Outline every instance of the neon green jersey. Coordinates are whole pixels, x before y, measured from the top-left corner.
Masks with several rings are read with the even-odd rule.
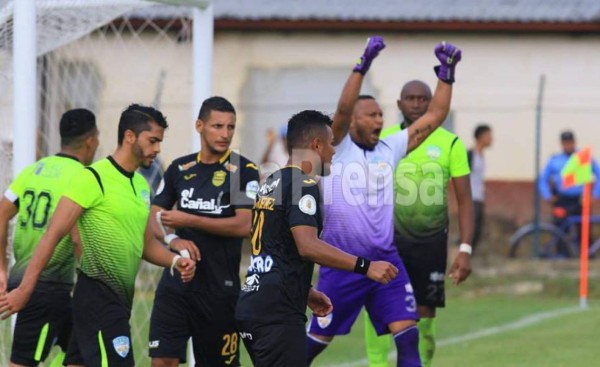
[[[64,195],[85,209],[77,222],[82,245],[81,271],[88,276],[104,283],[120,298],[124,305],[130,309],[133,299],[135,279],[142,255],[144,240],[144,233],[149,213],[150,201],[150,190],[146,181],[140,174],[127,172],[114,161],[111,156],[93,164],[74,180],[70,188]]]
[[[442,128],[437,128],[422,144],[400,161],[395,170],[394,188],[395,204],[394,214],[396,231],[402,236],[412,239],[426,239],[446,230],[448,225],[447,192],[447,184],[450,178],[465,176],[470,173],[466,149],[463,143],[457,136]],[[382,131],[381,138],[400,130],[401,126],[397,124]]]
[[[17,176],[5,193],[6,197],[18,206],[18,214],[15,224],[15,230],[13,246],[15,262],[10,271],[9,280],[9,288],[17,287],[20,283],[25,270],[36,248],[38,243],[45,231],[60,198],[75,176],[83,171],[83,166],[76,158],[61,154],[46,157],[27,167]],[[73,283],[75,263],[74,250],[71,236],[67,235],[60,241],[49,262],[40,275],[40,286],[49,283],[71,287]]]

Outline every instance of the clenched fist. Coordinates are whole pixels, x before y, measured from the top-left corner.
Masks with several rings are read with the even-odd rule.
[[[368,72],[372,62],[378,55],[380,51],[384,49],[386,46],[381,36],[372,36],[367,39],[367,44],[364,51],[363,55],[359,58],[353,70],[353,71],[358,72],[364,75]]]
[[[454,77],[456,64],[461,60],[462,56],[462,52],[460,49],[453,45],[444,41],[441,42],[435,47],[434,52],[438,60],[440,61],[440,65],[435,67],[434,69],[439,79],[448,84],[451,84],[455,81]]]
[[[392,280],[398,275],[398,269],[392,264],[388,262],[384,261],[374,261],[371,262],[368,270],[366,276],[371,279],[380,283],[384,284],[388,284]]]

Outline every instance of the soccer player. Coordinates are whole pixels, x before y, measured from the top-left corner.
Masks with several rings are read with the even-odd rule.
[[[160,146],[167,123],[161,112],[149,107],[132,104],[121,115],[118,130],[118,146],[113,155],[99,161],[81,170],[73,179],[61,198],[46,232],[41,238],[25,272],[21,284],[9,293],[0,297],[0,311],[4,318],[22,309],[30,298],[42,271],[50,259],[58,243],[77,222],[82,248],[81,265],[73,296],[73,330],[65,361],[66,365],[105,366],[134,366],[134,359],[131,347],[129,320],[133,297],[135,278],[141,258],[159,266],[177,268],[183,281],[189,281],[194,275],[195,261],[173,254],[157,241],[147,223],[150,210],[150,189],[144,178],[136,171],[139,166],[149,166],[160,150]]]
[[[331,175],[323,180],[325,216],[323,239],[342,250],[362,256],[369,255],[378,260],[386,260],[394,264],[399,270],[399,276],[387,285],[383,286],[363,278],[327,267],[321,267],[317,288],[329,296],[335,309],[327,318],[313,316],[309,327],[308,354],[309,363],[326,348],[335,335],[345,335],[349,332],[361,309],[364,305],[379,335],[391,332],[398,351],[397,366],[421,366],[418,350],[418,332],[415,321],[417,317],[415,300],[410,282],[393,242],[393,170],[402,157],[419,146],[444,120],[449,110],[455,66],[462,56],[460,50],[447,43],[437,44],[434,53],[442,64],[435,69],[439,79],[435,93],[426,113],[407,128],[380,141],[379,137],[383,124],[381,108],[372,96],[358,96],[363,79],[374,59],[385,46],[381,37],[370,37],[364,52],[344,86],[334,118],[333,129],[336,150]]]
[[[195,359],[197,364],[203,366],[239,366],[238,336],[234,317],[235,307],[240,289],[240,279],[239,274],[242,239],[250,235],[251,211],[258,188],[259,175],[256,165],[244,157],[229,150],[236,126],[236,113],[232,104],[223,97],[212,97],[205,100],[200,109],[196,125],[201,141],[201,151],[175,159],[168,168],[152,207],[152,216],[159,212],[161,223],[176,229],[176,234],[167,235],[165,240],[174,251],[188,251],[192,259],[197,260],[201,252],[203,259],[198,265],[196,275],[189,284],[183,284],[178,279],[171,277],[168,270],[164,272],[157,289],[151,318],[149,351],[153,366],[176,366],[184,362],[187,340],[192,337]],[[156,224],[155,232],[159,238],[165,237]]]
[[[62,115],[59,125],[61,140],[61,149],[58,154],[40,159],[20,172],[5,193],[0,203],[0,293],[19,287],[28,263],[54,212],[61,196],[84,166],[92,163],[98,144],[98,131],[94,114],[87,109],[72,109]],[[30,301],[18,314],[14,330],[10,367],[35,366],[46,359],[55,342],[62,350],[54,361],[62,363],[68,344],[72,328],[71,291],[73,287],[75,272],[75,254],[73,240],[79,238],[75,232],[73,236],[67,235],[59,243],[54,254],[40,275],[40,280],[33,291]],[[10,271],[7,285],[7,266],[8,224],[13,216],[17,216],[13,246],[15,262]]]
[[[435,350],[435,324],[436,308],[445,306],[444,276],[447,262],[448,228],[447,183],[452,179],[458,205],[460,234],[462,243],[449,273],[456,284],[461,283],[470,273],[470,242],[473,231],[473,203],[471,195],[467,151],[462,141],[455,135],[441,127],[433,132],[421,145],[401,160],[395,170],[394,190],[395,196],[394,217],[395,231],[394,240],[413,287],[417,303],[420,357],[423,365],[429,367]],[[422,81],[415,80],[404,84],[397,104],[404,118],[403,122],[383,130],[379,137],[383,138],[409,127],[426,113],[432,97],[430,88]],[[365,336],[370,367],[388,366],[389,340],[387,336],[377,337],[374,327],[365,312]]]
[[[397,269],[390,263],[383,261],[371,262],[364,257],[350,255],[320,240],[319,235],[322,229],[322,215],[317,177],[327,175],[334,151],[330,117],[319,112],[308,110],[295,115],[289,120],[287,139],[290,158],[289,165],[269,176],[259,190],[253,211],[251,264],[236,309],[236,318],[241,336],[255,366],[268,367],[305,367],[307,339],[304,327],[306,320],[305,314],[307,305],[319,316],[325,316],[331,312],[332,306],[326,295],[310,287],[314,262],[348,272],[352,271],[384,284],[389,283],[397,274]]]

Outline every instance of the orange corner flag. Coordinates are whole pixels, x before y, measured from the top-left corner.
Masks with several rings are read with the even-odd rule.
[[[565,166],[561,172],[561,176],[563,181],[563,188],[566,189],[573,186],[583,185],[587,183],[593,182],[591,159],[591,147],[588,146],[571,155]]]
[[[588,260],[590,219],[591,185],[594,179],[592,173],[592,166],[591,147],[588,146],[571,155],[565,166],[561,172],[561,176],[563,183],[563,188],[566,189],[573,186],[584,185],[582,208],[580,267],[580,308],[587,308],[588,288]]]

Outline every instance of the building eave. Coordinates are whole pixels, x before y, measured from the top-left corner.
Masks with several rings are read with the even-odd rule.
[[[485,22],[451,21],[432,22],[424,21],[349,21],[299,20],[259,20],[215,19],[215,31],[276,31],[319,32],[342,31],[368,31],[391,32],[439,32],[443,31],[472,33],[477,32],[526,33],[600,33],[600,22]]]

